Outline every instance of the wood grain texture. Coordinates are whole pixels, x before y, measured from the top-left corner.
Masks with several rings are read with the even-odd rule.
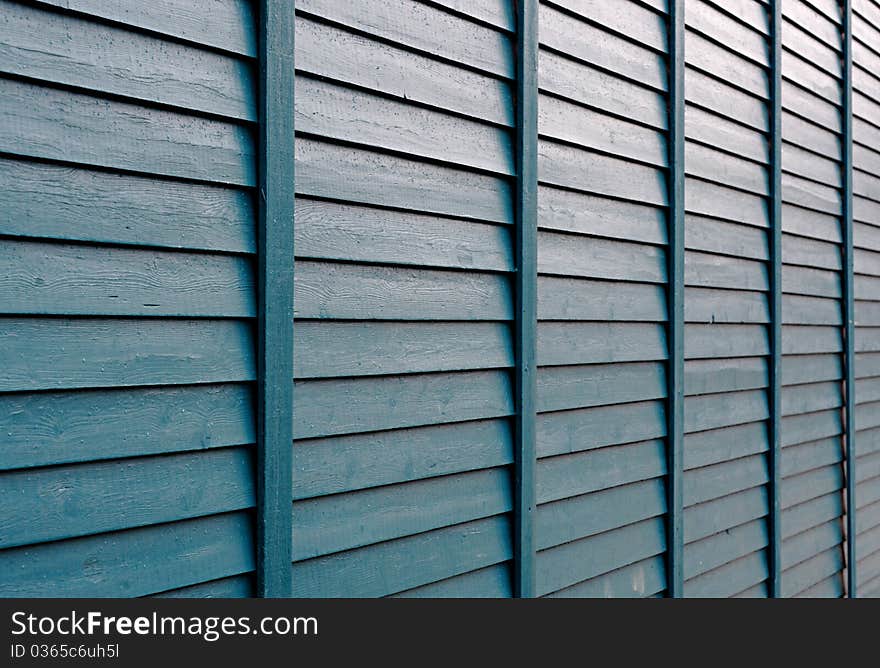
[[[6,548],[20,545],[45,542],[243,509],[254,506],[253,456],[250,448],[223,448],[203,452],[121,460],[3,473],[0,485],[3,511],[0,515],[0,547]]]
[[[296,0],[297,13],[316,16],[407,47],[426,54],[439,57],[506,78],[514,78],[513,46],[508,36],[502,32],[428,5],[407,3],[402,0],[375,0],[369,3],[336,3],[329,0]],[[407,21],[400,21],[399,16],[407,16]]]
[[[6,393],[0,396],[0,429],[6,434],[0,468],[14,469],[203,449],[255,443],[252,389],[243,383],[134,389],[91,390],[74,392]],[[100,430],[94,429],[98,420],[101,426]]]
[[[0,234],[15,236],[75,240],[100,243],[253,253],[255,249],[254,202],[247,190],[89,170],[37,162],[0,158]]]
[[[8,241],[0,261],[0,311],[6,313],[44,315],[171,316],[225,317],[248,318],[256,315],[254,274],[249,260],[240,256],[195,254],[100,247]]]
[[[507,126],[513,125],[512,92],[508,83],[490,76],[402,49],[366,36],[350,32],[333,25],[317,22],[300,15],[296,27],[296,66],[298,71],[378,92],[396,98]]]
[[[3,2],[4,20],[0,34],[0,71],[7,73],[134,99],[248,121],[256,121],[256,87],[249,61],[199,49],[106,24],[9,2]]]
[[[372,597],[393,594],[509,560],[511,556],[511,531],[507,515],[493,517],[377,544],[368,547],[295,563],[292,567],[295,597]]]
[[[0,564],[3,573],[15,573],[15,578],[0,578],[0,591],[4,597],[99,597],[140,596],[252,571],[254,567],[251,518],[245,513],[230,513],[186,521],[0,551]]]
[[[119,0],[109,4],[101,0],[38,0],[41,4],[65,9],[181,39],[248,56],[257,56],[257,41],[254,6],[246,0],[199,0],[195,3],[188,0],[159,0],[147,4],[132,0]]]
[[[0,333],[5,343],[0,359],[5,370],[0,387],[3,391],[39,390],[147,385],[208,383],[253,380],[255,376],[253,334],[249,323],[231,320],[181,320],[173,322],[156,319],[135,319],[127,320],[4,318],[0,320]]]
[[[0,150],[17,155],[227,184],[255,186],[256,170],[253,138],[248,127],[202,118],[55,89],[40,87],[18,80],[0,79]]]

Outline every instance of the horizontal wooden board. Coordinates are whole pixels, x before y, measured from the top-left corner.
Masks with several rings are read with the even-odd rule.
[[[842,518],[836,518],[831,521],[818,524],[814,527],[797,535],[783,541],[781,553],[783,569],[787,570],[805,561],[826,550],[842,544],[845,539]]]
[[[462,15],[510,32],[514,32],[516,19],[514,8],[503,0],[434,0],[434,3]]]
[[[780,504],[782,508],[788,508],[804,502],[843,488],[844,484],[842,467],[833,465],[817,469],[786,479],[781,486]]]
[[[807,325],[838,326],[842,325],[842,305],[837,299],[785,294],[782,298],[782,322],[787,325]]]
[[[688,544],[727,530],[768,514],[768,491],[766,486],[761,485],[723,497],[684,508],[684,525],[685,543]]]
[[[538,56],[538,77],[540,90],[598,110],[604,113],[635,121],[660,130],[667,128],[664,96],[662,92],[642,85],[612,72],[606,71],[593,64],[575,59],[554,51],[541,49]],[[592,93],[597,90],[606,91],[606,95],[597,96]]]
[[[722,116],[689,103],[685,110],[685,134],[687,139],[711,147],[760,163],[769,163],[769,148],[764,136],[759,132]]]
[[[832,132],[840,133],[842,128],[838,105],[821,97],[792,81],[790,76],[784,76],[782,83],[782,105],[783,109],[823,128]],[[792,55],[788,54],[787,61],[791,62]],[[783,63],[784,69],[787,63]]]
[[[782,581],[783,585],[782,594],[787,597],[794,596],[820,582],[833,574],[841,572],[845,568],[843,550],[840,546],[835,546],[796,566],[789,569],[783,573]]]
[[[664,556],[658,555],[623,567],[556,591],[546,595],[552,598],[639,598],[651,596],[663,592],[667,581]]]
[[[799,147],[783,141],[782,148],[786,173],[835,188],[842,188],[842,173],[838,159],[828,159]]]
[[[839,13],[835,14],[834,21],[822,11],[817,10],[815,6],[819,4],[831,5],[828,3],[811,3],[804,0],[799,0],[795,2],[787,2],[783,10],[783,15],[790,20],[792,25],[800,25],[811,34],[819,38],[828,45],[834,48],[841,49],[841,37],[839,24],[840,20]]]
[[[238,256],[138,250],[77,245],[6,241],[0,261],[0,311],[7,314],[145,316],[254,317],[256,284],[252,266],[248,259]]]
[[[584,21],[578,17],[560,11],[548,4],[542,3],[539,8],[540,40],[541,45],[568,56],[660,91],[666,90],[667,80],[662,54],[632,42]]]
[[[296,200],[295,248],[297,257],[319,259],[494,271],[510,271],[514,269],[511,230],[505,226],[483,224],[471,221],[317,200],[299,196]]]
[[[758,98],[766,98],[768,94],[768,76],[766,70],[754,60],[766,58],[766,47],[743,53],[738,50],[733,50],[727,45],[723,46],[706,38],[691,29],[686,33],[687,45],[685,52],[686,64],[690,67],[700,70]],[[745,59],[746,54],[751,59]]]
[[[767,295],[760,291],[751,291],[713,288],[685,287],[685,323],[740,324],[769,323],[770,317]]]
[[[543,274],[565,275],[615,280],[657,283],[664,283],[666,279],[666,254],[663,248],[603,239],[596,239],[582,236],[539,231],[537,248],[538,260],[538,271]]]
[[[644,362],[603,365],[540,367],[537,374],[537,410],[541,412],[659,399],[666,396],[666,385],[664,364]]]
[[[0,547],[6,548],[183,519],[243,509],[255,504],[252,452],[250,448],[223,448],[201,452],[73,465],[2,473],[0,487]]]
[[[839,272],[813,268],[788,265],[782,265],[782,291],[787,294],[796,294],[821,297],[841,298],[841,277]]]
[[[768,107],[764,100],[729,84],[723,80],[688,66],[685,71],[685,84],[684,95],[687,103],[696,105],[737,122],[763,132],[768,131],[769,115]]]
[[[832,409],[805,414],[782,417],[781,443],[783,447],[818,439],[823,439],[843,433],[842,418],[839,410]]]
[[[662,553],[665,548],[665,532],[664,521],[660,518],[655,518],[539,552],[536,561],[537,594],[543,595]]]
[[[662,478],[652,479],[540,505],[535,520],[536,541],[537,549],[541,550],[592,535],[661,515],[665,512],[666,506],[665,484]]]
[[[795,115],[788,111],[784,111],[781,118],[782,138],[785,146],[789,146],[789,151],[793,145],[829,160],[836,161],[842,161],[842,148],[839,135],[832,131]]]
[[[766,231],[759,228],[687,213],[685,217],[685,245],[686,249],[765,261],[769,259],[769,241]]]
[[[394,594],[393,598],[511,598],[513,594],[511,568],[509,562],[499,564],[480,569]]]
[[[498,417],[513,414],[512,380],[506,371],[472,371],[459,373],[415,374],[397,377],[389,376],[299,381],[295,384],[296,419],[294,423],[294,438],[304,438],[428,425]]]
[[[292,567],[293,595],[297,597],[350,598],[385,596],[497,564],[510,559],[512,534],[508,516],[499,515],[494,517],[377,544],[367,547],[294,563]]]
[[[257,36],[255,8],[246,0],[200,0],[193,2],[186,0],[159,0],[149,3],[143,3],[136,0],[119,0],[109,4],[101,0],[38,0],[40,4],[57,7],[118,23],[236,53],[257,57]]]
[[[568,455],[539,459],[536,471],[536,494],[538,503],[545,503],[662,476],[666,471],[666,458],[664,441],[658,439],[650,441],[607,447]]]
[[[297,501],[293,505],[293,560],[298,561],[368,545],[507,512],[512,509],[513,495],[509,468],[496,468],[422,480],[407,483]]]
[[[537,363],[541,365],[601,364],[619,362],[664,360],[668,356],[664,326],[650,323],[574,322],[539,322],[537,328]]]
[[[768,329],[762,325],[706,324],[685,324],[684,346],[686,359],[754,357],[767,355],[770,351]]]
[[[701,34],[760,65],[767,66],[769,62],[769,48],[764,35],[739,21],[733,19],[712,4],[700,1],[691,3],[686,6],[685,19],[687,26]]]
[[[331,84],[306,76],[297,78],[295,116],[296,131],[329,139],[360,144],[376,148],[509,176],[514,172],[513,137],[506,129],[375,95],[363,91]],[[389,117],[394,119],[393,124],[388,122]]]
[[[735,289],[753,291],[767,291],[769,286],[768,268],[765,262],[710,254],[693,251],[685,251],[685,285],[697,287]]]
[[[543,95],[539,101],[538,128],[539,136],[619,157],[663,167],[667,165],[667,148],[664,133],[638,124],[614,117],[603,111],[597,111],[562,100],[554,96]]]
[[[843,458],[844,449],[842,436],[837,435],[827,438],[822,438],[804,443],[784,447],[781,451],[781,458],[780,473],[783,478],[792,476],[824,466],[840,463]]]
[[[766,198],[750,193],[734,189],[708,181],[691,178],[686,181],[685,198],[685,208],[687,212],[757,227],[767,227],[769,218]]]
[[[228,56],[82,18],[4,1],[4,21],[0,29],[0,72],[166,105],[249,121],[257,120],[257,88],[251,63],[246,60]],[[212,11],[202,6],[203,16],[207,21]]]
[[[325,23],[315,21],[304,14],[297,16],[295,28],[295,62],[298,71],[368,89],[396,98],[512,127],[514,107],[511,88],[508,82],[390,44]]]
[[[251,253],[255,251],[255,209],[250,193],[246,190],[88,170],[31,161],[16,160],[0,157],[0,235],[87,241],[91,242]]]
[[[0,551],[0,567],[4,573],[15,573],[15,578],[0,578],[0,594],[5,597],[118,597],[141,596],[248,572],[254,570],[253,525],[248,513],[228,513],[203,518],[69,540],[9,549]]]
[[[753,422],[745,424],[708,431],[686,434],[683,440],[683,467],[686,471],[746,457],[767,451],[769,442],[766,422]]]
[[[607,30],[623,36],[660,51],[666,51],[666,30],[662,15],[643,5],[627,0],[551,0],[547,5],[554,5],[574,15],[600,25]]]
[[[0,469],[13,469],[212,448],[255,443],[254,396],[247,384],[224,384],[134,389],[92,390],[75,392],[7,393],[0,395],[0,432],[4,433],[4,453],[0,461]]]
[[[783,387],[781,392],[782,414],[786,415],[815,412],[821,410],[843,406],[842,390],[837,382],[827,382]]]
[[[586,321],[665,322],[667,318],[666,293],[665,286],[661,284],[631,283],[538,275],[537,307],[538,319],[542,321]]]
[[[662,245],[667,244],[667,233],[666,214],[662,208],[641,203],[624,201],[578,192],[551,187],[539,186],[537,207],[539,228],[635,242]]]
[[[151,595],[157,598],[195,598],[199,599],[208,598],[254,598],[256,590],[255,577],[251,574],[244,574],[183,587],[169,590]]]
[[[293,499],[302,499],[481,469],[513,464],[513,440],[510,421],[503,419],[493,419],[336,437],[301,440],[294,442]]]
[[[226,184],[252,186],[256,184],[256,156],[252,130],[244,126],[106,99],[63,90],[40,87],[20,80],[0,79],[0,151],[24,156]]]
[[[764,457],[757,454],[743,458],[724,462],[685,472],[683,480],[684,500],[685,507],[712,500],[766,483],[768,479],[767,463]]]
[[[502,274],[432,270],[409,267],[395,267],[304,261],[296,264],[294,279],[294,313],[297,318],[364,320],[508,320],[512,318],[512,287],[508,278]]]
[[[512,330],[504,323],[407,323],[303,321],[294,326],[294,374],[296,378],[317,378],[377,375],[513,367]]]
[[[782,227],[784,231],[811,238],[838,243],[842,241],[842,229],[839,219],[836,215],[812,210],[783,202],[782,209]]]
[[[799,534],[807,532],[815,527],[825,524],[836,518],[842,518],[844,514],[842,497],[838,491],[833,491],[785,509],[781,515],[781,524],[782,536],[786,541],[795,539]]]
[[[763,549],[769,545],[768,529],[765,521],[759,519],[713,535],[685,546],[683,564],[685,580],[690,580],[730,562]]]
[[[825,353],[835,353],[842,352],[843,348],[842,332],[839,327],[825,326],[804,326],[784,325],[782,335],[782,354],[787,355],[799,355]]]
[[[445,215],[465,217],[488,222],[511,223],[513,215],[512,184],[503,178],[372,151],[366,151],[303,137],[296,140],[296,194]]]
[[[842,357],[837,354],[815,354],[813,355],[782,355],[782,384],[787,385],[793,385],[821,381],[843,379]]]
[[[432,56],[438,57],[503,77],[512,78],[514,74],[513,43],[504,32],[426,4],[415,4],[402,0],[377,0],[367,3],[338,3],[331,0],[296,0],[296,13],[316,16]],[[401,21],[400,16],[407,16],[407,21]]]
[[[763,420],[769,417],[767,394],[762,390],[749,390],[747,391],[693,396],[685,398],[685,433],[709,430]]]
[[[666,435],[665,405],[660,400],[639,402],[538,414],[536,421],[536,441],[538,458],[584,451],[611,445],[661,438]]]
[[[733,596],[767,579],[769,575],[769,565],[767,553],[763,551],[754,552],[701,575],[684,583],[684,596],[690,598],[724,598]]]
[[[0,336],[4,341],[0,362],[4,370],[0,391],[14,391],[145,385],[209,383],[253,380],[255,376],[254,341],[250,323],[232,320],[179,320],[137,319],[113,320],[83,319],[1,318]]]
[[[538,139],[538,175],[540,183],[594,194],[603,195],[665,207],[668,198],[665,171],[654,166],[642,164],[546,140]]]

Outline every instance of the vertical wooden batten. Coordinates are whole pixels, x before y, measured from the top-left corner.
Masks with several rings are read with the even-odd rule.
[[[684,239],[685,209],[684,189],[685,185],[684,84],[685,13],[684,0],[674,0],[669,4],[668,33],[669,97],[668,102],[669,153],[668,270],[668,338],[669,354],[667,382],[668,458],[668,520],[667,543],[668,565],[668,597],[682,598],[684,585],[683,568],[684,539],[683,534],[683,458],[684,414],[684,279],[685,247]]]
[[[769,397],[770,406],[768,468],[769,472],[769,514],[768,518],[769,540],[769,580],[768,593],[771,598],[778,598],[781,594],[781,556],[782,544],[780,502],[781,486],[781,387],[782,341],[782,198],[781,172],[782,158],[781,105],[782,71],[781,0],[773,0],[769,9],[770,17],[770,131],[769,137],[770,151],[770,200],[769,204],[770,222],[769,234],[770,260],[770,290],[769,294],[770,322]]]
[[[535,553],[534,520],[536,505],[535,469],[536,465],[535,425],[537,302],[537,204],[538,172],[537,161],[538,139],[537,117],[538,113],[538,13],[537,0],[519,0],[517,5],[516,110],[516,240],[515,244],[516,280],[515,341],[516,348],[515,387],[516,412],[515,417],[514,595],[527,599],[535,596]]]
[[[258,597],[287,598],[291,593],[292,533],[292,422],[293,400],[294,122],[294,5],[292,0],[261,0],[259,27],[259,97],[258,270],[257,483],[257,550],[256,573]]]
[[[842,4],[843,18],[843,94],[842,98],[843,154],[843,248],[844,286],[845,392],[844,418],[846,477],[846,529],[847,597],[855,598],[857,594],[856,525],[855,423],[854,318],[853,204],[853,140],[852,77],[852,0],[844,0]]]

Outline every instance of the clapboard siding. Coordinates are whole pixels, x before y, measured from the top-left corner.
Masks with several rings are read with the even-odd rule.
[[[513,435],[507,418],[513,414],[514,216],[513,51],[513,15],[458,3],[425,3],[412,0],[374,0],[356,5],[318,0],[298,0],[296,31],[296,243],[294,357],[293,581],[296,596],[460,596],[471,587],[485,595],[510,595]],[[589,332],[547,332],[549,341]],[[601,355],[610,360],[627,352],[624,344]]]
[[[251,592],[239,584],[212,589],[205,581],[247,582],[253,565],[254,541],[247,511],[255,505],[253,475],[255,346],[253,321],[256,315],[255,242],[256,32],[252,7],[242,2],[103,3],[3,2],[0,32],[0,153],[0,235],[5,236],[0,264],[3,381],[0,386],[4,438],[0,589],[7,596],[138,596],[191,588],[241,595]]]
[[[611,3],[580,3],[561,0],[541,3],[539,14],[538,221],[538,324],[537,509],[536,524],[538,596],[651,596],[664,590],[663,571],[647,566],[646,559],[663,558],[666,460],[665,367],[667,356],[667,185],[666,69],[664,60],[667,41],[665,16],[644,4],[627,0]]]
[[[880,15],[876,3],[860,0],[853,3],[853,113],[853,161],[854,273],[856,376],[855,402],[856,508],[856,570],[858,595],[862,597],[877,596],[879,589],[880,561],[878,557],[880,517],[880,483],[877,454],[880,449],[880,436],[877,401],[880,396],[880,371],[876,362],[880,348],[880,292],[877,288],[880,277],[880,257],[878,244],[880,187],[880,136],[877,131],[877,106],[880,102],[877,74],[878,42],[877,20]]]
[[[768,397],[770,340],[769,325],[770,254],[768,197],[770,193],[768,130],[769,64],[769,23],[765,8],[754,2],[737,3],[736,8],[700,0],[685,4],[686,41],[685,122],[685,323],[684,554],[684,596],[730,596],[758,587],[766,580],[768,532],[764,518],[770,506],[766,495],[769,403]]]
[[[842,138],[842,71],[841,67],[842,37],[840,24],[804,0],[787,0],[783,4],[783,50],[782,137],[782,293],[782,439],[780,492],[782,544],[780,555],[782,597],[799,596],[811,590],[812,595],[837,595],[843,588],[843,447],[843,306]]]
[[[858,595],[880,595],[880,48],[880,3],[853,0],[853,170],[855,406],[845,396],[846,210],[842,10],[833,0],[782,0],[781,191],[773,192],[771,3],[764,0],[687,0],[685,14],[683,155],[684,286],[673,286],[671,82],[669,3],[662,0],[546,0],[538,3],[537,139],[537,276],[534,559],[538,597],[656,597],[671,593],[669,513],[682,512],[684,597],[768,597],[840,597],[845,592],[846,511],[856,512]],[[256,595],[255,460],[258,356],[259,4],[251,0],[0,0],[0,382],[0,596],[250,597]],[[293,353],[292,594],[298,597],[514,597],[515,520],[517,249],[517,9],[513,0],[295,0],[295,245]],[[682,347],[670,345],[670,289],[683,288],[683,509],[670,504],[669,371]],[[853,410],[856,429],[856,509],[845,508],[845,411]],[[781,581],[774,582],[772,510],[779,503]],[[772,294],[781,288],[782,341],[774,351]],[[781,249],[773,248],[773,202],[781,196]],[[775,353],[782,354],[779,405],[771,397]],[[779,438],[779,489],[773,490],[770,447]],[[781,285],[774,285],[774,251],[781,250]]]

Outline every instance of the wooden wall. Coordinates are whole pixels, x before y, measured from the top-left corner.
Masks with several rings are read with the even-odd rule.
[[[853,104],[846,101],[844,12],[835,0],[543,0],[538,11],[538,112],[537,147],[537,384],[535,426],[535,594],[554,597],[669,596],[678,568],[686,597],[846,595],[846,448],[854,443],[859,595],[880,591],[880,1],[853,0]],[[258,364],[259,6],[255,0],[0,1],[0,596],[254,596]],[[514,596],[516,499],[517,328],[517,179],[524,129],[517,126],[517,11],[513,0],[296,0],[295,41],[295,244],[293,348],[292,595],[305,597]],[[853,267],[847,265],[847,142],[853,155]],[[854,271],[855,340],[846,338],[847,277]],[[670,374],[683,362],[683,418],[676,413]],[[673,17],[684,11],[684,53],[673,48]],[[774,119],[781,124],[781,163],[774,165]],[[781,111],[774,116],[773,77],[781,72]],[[675,109],[684,109],[683,138],[672,128]],[[676,64],[684,67],[684,93],[672,85]],[[677,317],[684,319],[684,344],[671,337]],[[855,406],[844,390],[848,371],[855,379]],[[781,7],[781,34],[773,35],[773,10]],[[847,403],[859,432],[846,435]],[[855,369],[846,369],[847,344],[855,347]],[[774,46],[781,35],[781,64],[774,70]],[[674,177],[684,178],[684,198],[676,196]],[[680,474],[683,503],[672,491]]]

